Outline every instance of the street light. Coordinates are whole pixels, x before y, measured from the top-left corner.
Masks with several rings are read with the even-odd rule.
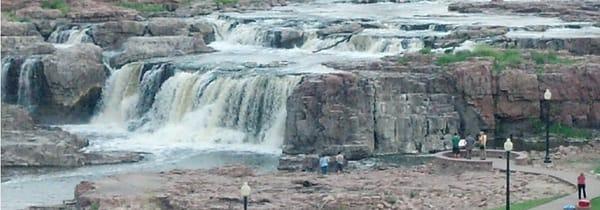
[[[545,117],[546,125],[546,150],[545,154],[544,163],[551,163],[551,161],[549,155],[549,137],[550,121],[549,117],[550,111],[550,103],[549,103],[552,96],[552,94],[549,89],[546,89],[544,93],[544,101],[546,109]]]
[[[504,149],[506,152],[506,210],[510,210],[510,164],[509,165],[510,157],[510,152],[512,151],[513,147],[513,143],[512,143],[510,138],[507,138],[506,142],[504,144]]]
[[[251,189],[247,182],[244,182],[244,183],[241,188],[240,191],[243,198],[244,206],[244,210],[247,210],[248,202],[248,198],[250,194],[251,190]]]

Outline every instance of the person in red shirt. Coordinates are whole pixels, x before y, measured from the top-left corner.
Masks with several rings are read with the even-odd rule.
[[[578,179],[578,193],[580,201],[581,199],[581,194],[583,190],[583,196],[584,200],[587,196],[586,197],[585,184],[585,177],[583,173],[582,173],[578,176],[577,181]]]

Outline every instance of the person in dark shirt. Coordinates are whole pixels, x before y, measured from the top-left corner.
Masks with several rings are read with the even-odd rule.
[[[466,153],[466,159],[471,159],[472,150],[473,150],[475,143],[475,139],[472,135],[468,135],[466,139],[466,147],[465,145]]]

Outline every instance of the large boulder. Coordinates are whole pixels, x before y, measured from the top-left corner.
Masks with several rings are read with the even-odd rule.
[[[201,21],[196,21],[192,22],[190,26],[190,30],[191,34],[198,34],[202,36],[205,43],[207,44],[211,42],[215,41],[215,33],[214,29],[213,24],[206,21],[200,20]]]
[[[1,147],[3,167],[16,166],[75,166],[84,164],[84,155],[79,151],[82,147],[87,146],[88,142],[73,135],[58,129],[48,129],[40,128],[33,123],[33,121],[26,111],[15,105],[2,104],[2,143]]]
[[[91,33],[93,38],[96,44],[104,48],[113,49],[120,48],[123,43],[130,37],[135,36],[140,36],[144,35],[145,31],[145,25],[140,22],[125,20],[121,21],[112,21],[99,24],[92,26]]]
[[[175,35],[183,36],[187,36],[189,32],[189,26],[186,22],[179,18],[154,18],[149,21],[147,26],[148,28],[148,32],[153,36],[177,36]]]
[[[122,7],[114,6],[113,4],[107,3],[101,1],[93,0],[80,0],[76,1],[70,1],[71,10],[67,13],[67,17],[74,22],[82,22],[86,23],[95,22],[115,21],[122,20],[135,20],[138,14],[137,11],[130,9],[126,9]]]
[[[57,128],[44,127],[36,125],[25,109],[18,106],[3,103],[1,107],[2,111],[1,115],[2,129],[1,135],[2,141],[1,147],[2,163],[3,170],[9,170],[3,167],[68,167],[98,164],[110,164],[140,161],[143,157],[141,154],[133,152],[119,151],[104,153],[85,153],[81,150],[88,145],[88,141]]]
[[[13,22],[3,21],[1,25],[1,35],[4,36],[40,36],[40,34],[37,30],[35,25],[31,23],[19,22]]]
[[[3,57],[8,55],[21,56],[37,55],[44,54],[49,54],[54,53],[55,49],[53,45],[44,41],[41,36],[1,36],[1,53]]]
[[[102,49],[96,45],[90,44],[79,44],[64,48],[58,48],[55,53],[42,59],[45,78],[46,78],[49,92],[49,104],[40,107],[39,114],[35,117],[43,121],[62,122],[66,121],[70,122],[85,121],[92,115],[97,101],[99,100],[101,91],[107,76],[104,65],[102,63]]]
[[[161,37],[131,37],[124,43],[122,51],[110,59],[112,66],[121,66],[127,63],[144,59],[160,57],[179,56],[188,54],[213,52],[214,50],[206,45],[201,37],[196,36],[192,37],[184,36],[163,36]]]
[[[267,43],[269,47],[280,48],[292,48],[297,47],[302,45],[304,41],[304,35],[303,31],[295,29],[289,28],[275,28],[277,29],[272,29],[268,31],[267,36]]]

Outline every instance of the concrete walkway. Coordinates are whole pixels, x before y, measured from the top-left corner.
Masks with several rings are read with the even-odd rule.
[[[569,183],[576,186],[577,182],[578,172],[574,172],[555,170],[539,168],[535,168],[530,166],[523,166],[515,165],[511,160],[510,170],[536,174],[543,174],[548,175]],[[562,210],[565,204],[570,204],[576,205],[578,199],[578,194],[576,190],[575,192],[564,197],[534,208],[534,210]],[[586,173],[586,185],[587,199],[590,200],[593,198],[600,196],[600,181],[593,174]],[[506,159],[488,158],[488,159],[493,161],[493,168],[506,171]],[[600,207],[594,206],[594,209],[598,209]]]

